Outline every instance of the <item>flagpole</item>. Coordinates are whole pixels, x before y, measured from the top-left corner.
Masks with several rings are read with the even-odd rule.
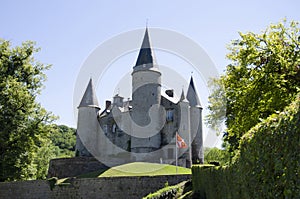
[[[177,135],[176,133],[176,137],[175,148],[175,155],[176,161],[175,159],[176,165],[176,174],[177,176],[177,172],[178,168],[177,170],[178,163],[177,156],[178,156],[177,151]]]
[[[192,149],[191,136],[191,132],[189,132],[188,136],[189,134],[189,154],[190,168],[192,167]]]
[[[178,159],[177,161],[178,157],[176,156],[178,156],[177,152],[178,154],[177,149],[177,140],[178,142],[177,137],[177,132],[176,134],[175,138],[176,136],[175,147],[175,151],[176,165],[176,176],[178,172],[178,167],[177,169],[178,163]]]

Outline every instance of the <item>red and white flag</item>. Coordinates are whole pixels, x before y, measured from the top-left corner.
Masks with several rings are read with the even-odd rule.
[[[182,137],[181,138],[177,132],[176,135],[176,139],[177,147],[180,148],[187,148],[187,145]]]

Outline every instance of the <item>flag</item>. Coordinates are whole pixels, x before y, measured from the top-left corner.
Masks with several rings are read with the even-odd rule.
[[[177,132],[176,135],[176,139],[177,147],[180,148],[187,148],[187,145],[182,137],[181,138]]]

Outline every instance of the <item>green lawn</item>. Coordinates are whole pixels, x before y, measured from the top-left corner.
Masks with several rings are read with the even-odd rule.
[[[191,169],[177,166],[177,172],[176,170],[176,166],[164,164],[149,163],[143,162],[134,162],[136,163],[131,163],[114,167],[111,168],[105,171],[98,171],[78,176],[80,178],[87,178],[104,177],[108,177],[127,176],[145,176],[166,175],[174,175],[187,174],[191,174]]]

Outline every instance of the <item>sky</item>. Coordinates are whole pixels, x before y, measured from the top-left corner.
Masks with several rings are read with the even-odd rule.
[[[90,0],[92,1],[64,0],[41,1],[35,0],[1,0],[0,25],[0,38],[11,41],[12,45],[19,45],[24,41],[31,40],[36,42],[36,46],[41,48],[40,52],[33,56],[42,63],[53,65],[46,73],[47,77],[44,89],[38,100],[46,109],[59,117],[58,124],[64,124],[69,126],[76,127],[76,114],[73,102],[73,98],[76,82],[83,65],[91,53],[105,42],[119,35],[133,30],[144,29],[147,23],[149,28],[157,28],[174,31],[189,38],[199,45],[207,54],[213,62],[219,74],[223,73],[226,66],[229,62],[226,58],[227,51],[226,46],[233,40],[239,38],[238,32],[245,32],[250,31],[258,33],[264,29],[271,23],[276,23],[283,18],[300,21],[299,9],[300,5],[299,1],[295,0],[278,1],[274,0],[230,1],[219,1],[215,0],[205,1],[199,0],[189,1],[165,0],[139,1],[141,0],[116,1]],[[132,52],[121,56],[112,63],[104,78],[96,82],[97,94],[102,109],[106,99],[110,99],[116,92],[125,95],[119,85],[122,78],[130,73],[135,62],[138,52]],[[176,71],[182,74],[184,79],[189,80],[192,70],[184,67],[187,63],[165,52],[157,52],[156,57],[159,64],[168,66],[183,65]],[[207,82],[195,75],[195,84],[201,99],[202,105],[206,111],[208,92],[206,86]],[[179,95],[178,90],[188,88],[184,85],[180,85],[175,90]],[[123,74],[113,75],[121,66]],[[82,89],[86,86],[87,82],[82,82]],[[142,35],[136,40],[142,42]]]

